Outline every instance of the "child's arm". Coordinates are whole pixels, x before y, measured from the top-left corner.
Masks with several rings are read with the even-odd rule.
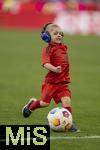
[[[56,73],[61,73],[61,66],[58,66],[56,67],[49,63],[46,63],[45,65],[44,63],[44,67],[49,70]]]

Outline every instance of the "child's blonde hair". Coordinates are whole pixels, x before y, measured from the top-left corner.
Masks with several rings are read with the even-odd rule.
[[[46,29],[46,31],[50,32],[51,31],[55,28],[60,27],[56,24],[49,24]]]

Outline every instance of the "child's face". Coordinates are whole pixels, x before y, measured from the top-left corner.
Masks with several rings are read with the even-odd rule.
[[[60,27],[54,27],[56,28],[52,28],[50,32],[49,32],[51,36],[51,42],[57,43],[61,43],[63,38],[63,33]]]

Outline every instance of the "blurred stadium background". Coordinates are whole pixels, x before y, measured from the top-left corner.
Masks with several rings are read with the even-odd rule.
[[[100,1],[98,0],[0,0],[0,26],[9,27],[18,27],[25,28],[40,29],[40,27],[44,24],[48,22],[54,22],[60,25],[66,33],[71,34],[95,34],[100,35]]]
[[[24,119],[21,112],[23,106],[31,96],[36,96],[36,98],[40,98],[40,93],[41,85],[44,76],[47,71],[41,67],[41,52],[45,44],[40,37],[40,32],[43,25],[48,22],[54,22],[60,25],[65,33],[64,40],[69,46],[69,51],[71,67],[71,76],[72,84],[71,82],[73,112],[74,120],[77,126],[81,129],[81,133],[61,133],[51,132],[51,136],[55,137],[56,140],[51,140],[51,150],[99,150],[100,148],[100,0],[0,0],[0,124],[36,124],[46,124],[46,118],[47,114],[52,108],[57,106],[52,101],[49,107],[44,109],[38,110],[28,119]],[[79,137],[78,139],[70,139],[71,137]],[[56,139],[59,137],[61,135],[60,139]],[[63,140],[61,137],[65,137]],[[84,138],[82,140],[80,137]],[[67,140],[66,137],[69,137]]]

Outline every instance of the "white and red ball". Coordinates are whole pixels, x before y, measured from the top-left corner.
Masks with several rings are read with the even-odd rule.
[[[55,131],[67,131],[72,125],[72,116],[70,112],[66,109],[61,107],[56,107],[58,108],[54,108],[49,112],[47,117],[50,128]]]

